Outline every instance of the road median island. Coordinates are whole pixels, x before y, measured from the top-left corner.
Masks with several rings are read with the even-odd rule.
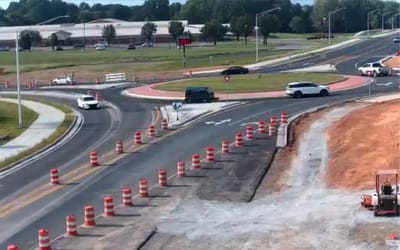
[[[11,167],[47,149],[56,143],[64,137],[68,135],[68,133],[74,125],[76,120],[76,116],[72,109],[71,109],[65,105],[59,104],[52,102],[47,101],[43,99],[25,98],[27,100],[38,102],[45,105],[50,106],[60,111],[64,114],[64,118],[56,128],[54,132],[49,135],[48,137],[43,139],[32,147],[22,151],[17,154],[7,158],[0,161],[0,171]]]

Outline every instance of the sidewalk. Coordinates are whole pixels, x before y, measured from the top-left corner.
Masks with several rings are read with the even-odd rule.
[[[154,90],[152,87],[166,83],[158,83],[156,84],[151,84],[125,90],[121,94],[132,97],[149,99],[170,100],[184,100],[184,92]],[[250,99],[269,98],[284,97],[286,96],[285,91],[280,91],[263,92],[243,93],[233,93],[227,94],[215,93],[215,95],[220,101],[227,100],[241,100]],[[331,91],[336,92],[360,87],[368,84],[371,79],[366,77],[355,76],[347,75],[345,80],[335,83],[329,85]]]
[[[37,102],[30,101],[26,100],[22,100],[21,104],[31,109],[38,114],[38,118],[21,134],[16,138],[3,145],[0,146],[0,162],[10,157],[12,157],[20,153],[33,147],[49,137],[57,128],[63,121],[66,115],[61,111],[53,107]],[[0,97],[0,101],[10,102],[13,103],[17,103],[17,99],[3,98]]]

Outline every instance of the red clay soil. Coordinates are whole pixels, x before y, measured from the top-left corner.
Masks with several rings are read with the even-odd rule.
[[[328,130],[328,137],[329,159],[325,180],[328,187],[349,190],[356,190],[373,189],[375,184],[375,174],[376,170],[389,169],[396,169],[400,170],[400,150],[399,146],[400,140],[400,100],[376,104],[370,106],[353,112],[333,124]]]
[[[394,57],[384,62],[384,64],[388,67],[396,68],[400,68],[400,56],[394,56]]]

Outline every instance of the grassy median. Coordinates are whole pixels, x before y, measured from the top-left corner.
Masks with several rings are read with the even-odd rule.
[[[0,169],[8,166],[13,163],[18,161],[44,148],[57,140],[67,132],[71,125],[74,120],[75,116],[72,110],[68,106],[61,104],[50,102],[44,99],[25,98],[23,99],[28,99],[33,101],[37,101],[48,105],[58,109],[65,113],[65,117],[64,121],[60,124],[56,130],[50,137],[45,139],[41,142],[30,149],[24,151],[15,156],[6,159],[0,162]],[[27,119],[24,115],[24,120]]]
[[[259,74],[237,75],[230,76],[230,81],[226,83],[223,76],[216,77],[194,78],[190,80],[171,82],[154,87],[155,89],[167,91],[182,91],[187,87],[201,86],[208,87],[219,93],[245,93],[254,92],[275,91],[284,90],[289,82],[302,81],[309,81],[321,84],[328,84],[345,78],[342,75],[317,73],[272,73],[270,74]]]
[[[16,103],[4,102],[0,101],[0,145],[1,145],[23,133],[27,127],[28,128],[38,117],[38,114],[32,110],[26,107],[21,105],[21,113],[24,118],[22,122],[22,128],[18,128],[18,106]]]

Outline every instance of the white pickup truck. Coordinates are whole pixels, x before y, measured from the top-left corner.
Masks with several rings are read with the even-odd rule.
[[[358,68],[358,72],[359,72],[361,76],[367,75],[370,76],[389,76],[390,73],[389,68],[386,67],[381,64],[382,63],[376,62],[372,62],[374,63],[367,63],[362,66]]]

